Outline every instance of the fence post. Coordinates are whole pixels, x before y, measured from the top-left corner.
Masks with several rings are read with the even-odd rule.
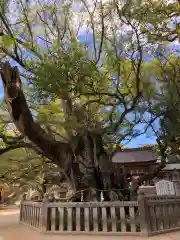
[[[19,219],[19,223],[22,221],[24,213],[23,212],[23,201],[21,199],[20,204],[20,212]]]
[[[147,236],[149,235],[149,231],[148,216],[148,212],[147,212],[148,210],[146,201],[145,197],[144,192],[138,192],[138,204],[140,219],[140,225],[142,234]]]
[[[43,230],[41,230],[43,233],[46,232],[47,228],[47,213],[48,207],[47,207],[49,202],[48,195],[46,194],[43,199],[42,203],[41,212],[41,229]]]
[[[20,202],[20,213],[19,222],[21,222],[24,218],[24,211],[26,211],[26,208],[25,210],[23,206],[24,204],[25,199],[26,201],[26,196],[24,193],[21,197]]]

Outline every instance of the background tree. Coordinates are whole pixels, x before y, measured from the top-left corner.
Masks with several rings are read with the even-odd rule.
[[[167,146],[169,154],[179,154],[179,105],[180,101],[179,88],[179,73],[180,61],[179,56],[174,56],[173,55],[166,57],[167,56],[162,56],[162,61],[166,62],[165,63],[165,69],[163,79],[163,84],[161,90],[159,105],[161,110],[163,109],[164,114],[162,115],[160,123],[160,134],[159,139]]]

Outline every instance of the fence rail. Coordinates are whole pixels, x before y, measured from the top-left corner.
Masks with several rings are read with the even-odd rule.
[[[154,197],[154,200],[153,198],[149,199],[146,199],[147,209],[147,213],[149,217],[148,220],[148,230],[149,234],[147,235],[155,235],[168,232],[175,231],[180,229],[180,197],[175,197],[171,198],[165,197]]]
[[[41,227],[41,219],[42,207],[42,203],[38,203],[34,202],[25,201],[21,204],[20,213],[20,222],[28,225],[39,230]]]
[[[68,233],[75,234],[97,234],[101,235],[105,234],[116,235],[145,235],[149,236],[172,231],[180,229],[180,197],[157,197],[159,196],[151,197],[145,197],[143,193],[140,193],[138,197],[138,201],[112,202],[85,202],[81,203],[67,202],[54,203],[44,202],[41,203],[26,201],[21,202],[20,222],[47,234],[53,233],[54,234]]]
[[[71,232],[82,233],[87,232],[94,233],[123,233],[134,233],[138,232],[138,225],[137,206],[138,206],[137,202],[122,203],[118,202],[114,202],[113,204],[108,202],[102,203],[85,203],[51,204],[47,205],[47,224],[46,231],[61,232]]]
[[[47,233],[74,233],[78,234],[82,233],[101,234],[131,234],[133,235],[140,234],[140,226],[139,219],[138,204],[136,201],[128,202],[105,202],[101,203],[99,202],[87,203],[46,203],[35,203],[24,201],[21,206],[20,222],[35,228],[40,228],[42,232]]]

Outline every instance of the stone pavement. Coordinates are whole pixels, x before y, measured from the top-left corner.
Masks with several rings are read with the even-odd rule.
[[[176,232],[147,238],[147,237],[119,236],[99,236],[91,235],[93,236],[79,235],[44,235],[28,228],[18,224],[19,214],[19,210],[15,209],[10,209],[12,210],[0,210],[0,240],[86,240],[107,240],[111,237],[111,240],[180,240],[180,232]]]

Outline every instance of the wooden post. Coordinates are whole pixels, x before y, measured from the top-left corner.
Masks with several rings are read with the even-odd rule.
[[[121,207],[120,208],[120,212],[121,226],[121,232],[126,232],[126,220],[125,211],[125,207],[123,206]]]
[[[24,217],[26,209],[24,209],[24,205],[23,204],[26,199],[26,195],[24,193],[21,197],[20,204],[20,215],[19,222],[26,220],[24,218]]]
[[[24,212],[23,205],[23,201],[21,199],[20,206],[20,213],[19,222],[23,221],[24,219]]]
[[[42,203],[41,212],[41,225],[42,231],[43,233],[47,231],[47,213],[48,207],[47,207],[49,202],[48,195],[45,195]]]
[[[144,194],[144,192],[139,192],[138,195],[138,206],[139,212],[140,222],[140,226],[142,234],[148,236],[149,234],[149,228],[148,219],[147,206]]]

